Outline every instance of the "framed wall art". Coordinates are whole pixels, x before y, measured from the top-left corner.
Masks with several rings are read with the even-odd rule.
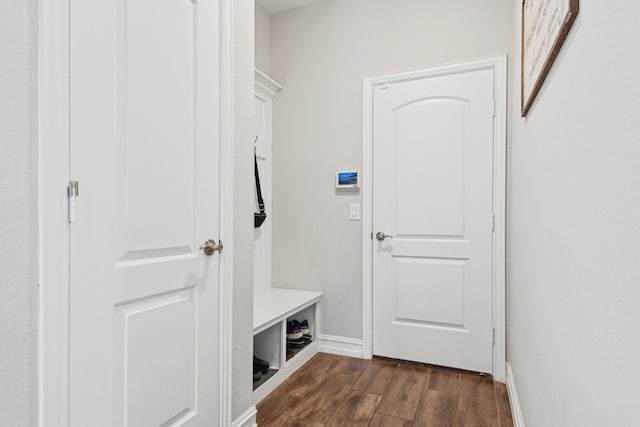
[[[522,9],[522,52],[521,109],[522,118],[526,116],[536,96],[540,90],[579,12],[579,0],[523,0]]]

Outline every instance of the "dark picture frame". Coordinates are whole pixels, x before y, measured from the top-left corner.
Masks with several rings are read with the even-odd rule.
[[[521,71],[521,114],[524,118],[530,109],[557,57],[579,12],[579,0],[522,0]]]

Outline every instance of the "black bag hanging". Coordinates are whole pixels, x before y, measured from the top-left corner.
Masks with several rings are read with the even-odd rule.
[[[254,149],[255,180],[259,212],[254,214],[254,227],[259,228],[265,221],[267,216],[265,210],[265,206],[261,190],[259,174],[257,160],[257,156]]]

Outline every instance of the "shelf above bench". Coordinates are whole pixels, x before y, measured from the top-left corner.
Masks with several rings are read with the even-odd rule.
[[[267,288],[254,291],[254,304],[253,331],[254,335],[259,333],[267,329],[273,325],[313,304],[317,303],[322,298],[322,293],[315,291],[301,290],[278,288]]]

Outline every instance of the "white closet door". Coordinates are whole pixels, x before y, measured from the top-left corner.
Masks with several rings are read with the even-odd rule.
[[[481,70],[398,83],[377,88],[374,95],[374,114],[373,231],[373,253],[374,333],[373,350],[376,355],[454,367],[481,372],[492,372],[493,331],[492,308],[492,202],[494,74],[492,70]]]
[[[208,239],[219,239],[219,101],[218,2],[211,0],[142,0],[128,1],[72,0],[70,22],[71,178],[80,182],[75,220],[70,227],[70,427],[214,426],[219,424],[219,334],[218,329],[219,253],[206,254],[198,248]]]

